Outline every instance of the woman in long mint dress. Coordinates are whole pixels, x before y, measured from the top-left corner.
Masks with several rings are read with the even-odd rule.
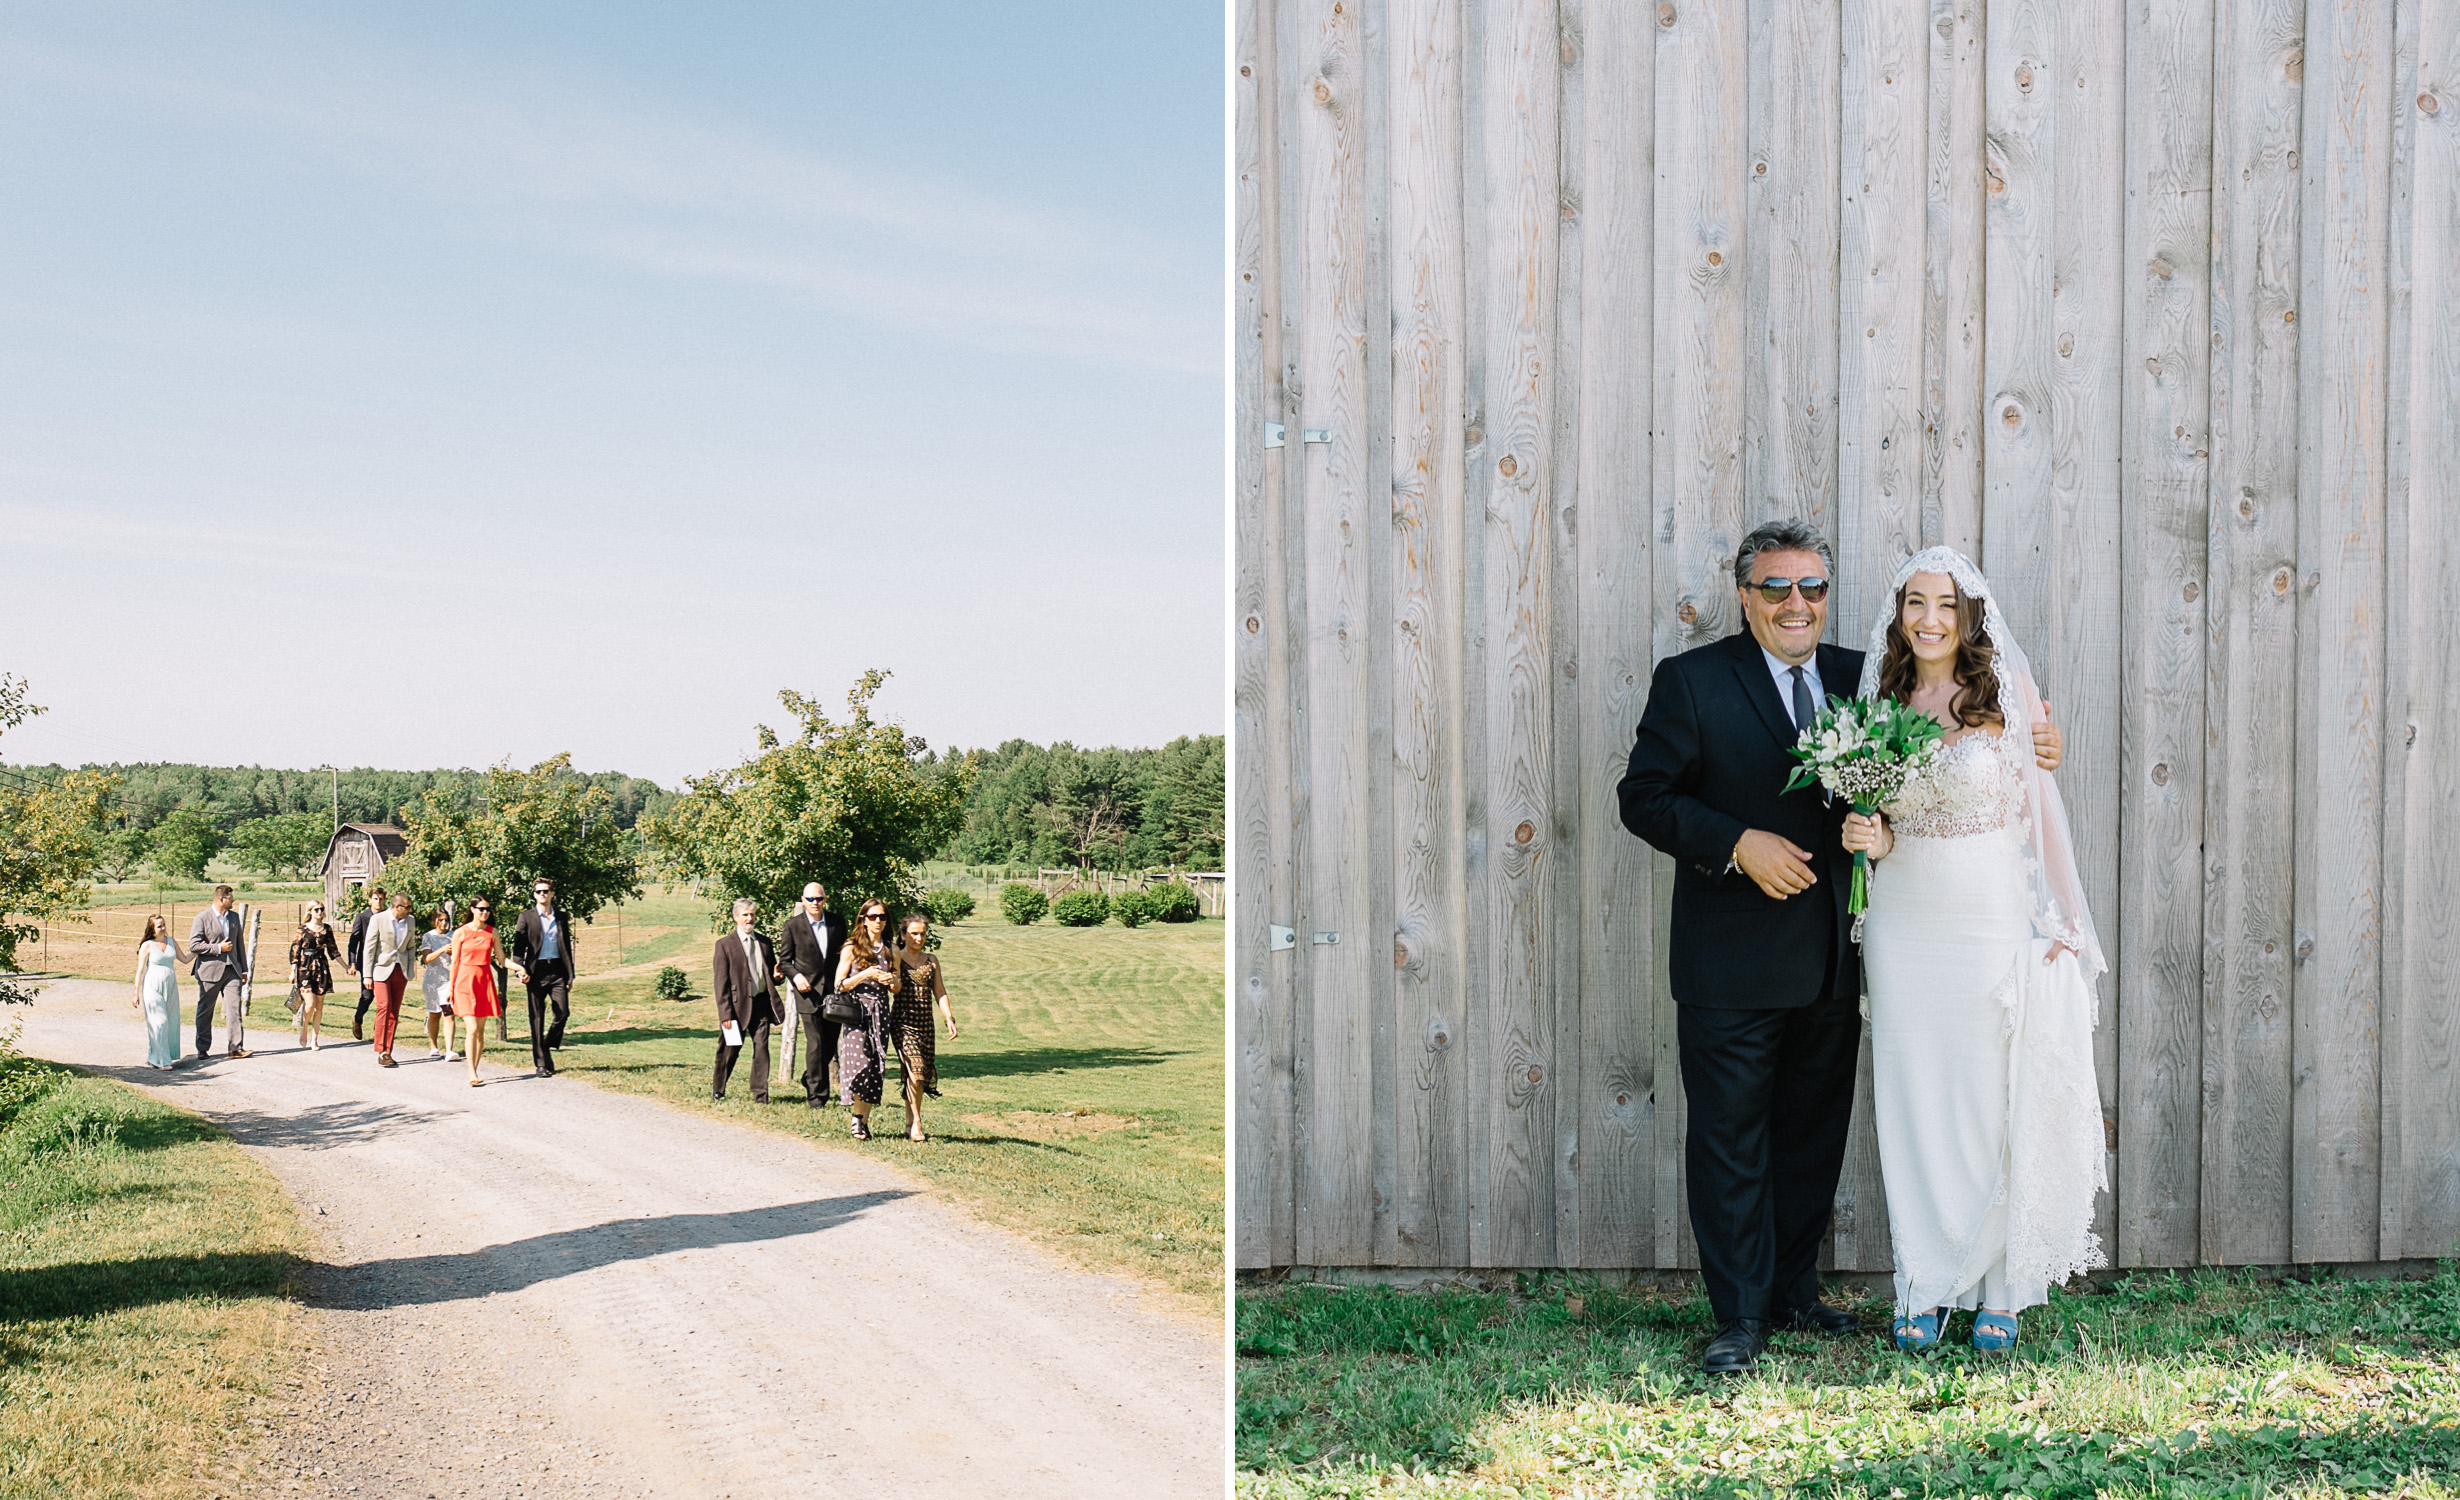
[[[140,944],[133,1005],[141,1011],[147,1028],[147,1065],[159,1069],[171,1068],[180,1060],[181,1001],[176,976],[178,963],[186,961],[162,916],[149,917],[145,936]]]

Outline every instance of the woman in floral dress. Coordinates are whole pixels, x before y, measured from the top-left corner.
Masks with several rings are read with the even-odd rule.
[[[936,1080],[935,1036],[937,1019],[945,1019],[952,1041],[958,1034],[949,1005],[938,955],[928,952],[929,916],[919,912],[906,915],[901,925],[903,941],[897,952],[898,986],[889,1021],[902,1068],[907,1139],[919,1142],[928,1140],[922,1125],[922,1097],[941,1097]],[[932,1015],[935,1000],[941,1015]]]

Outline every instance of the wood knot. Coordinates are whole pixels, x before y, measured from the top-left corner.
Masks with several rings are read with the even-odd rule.
[[[1314,83],[1313,92],[1314,97],[1319,104],[1329,105],[1333,98],[1333,93],[1328,80],[1320,78]]]
[[[1697,609],[1693,604],[1686,602],[1678,607],[1676,612],[1678,620],[1686,626],[1696,624],[1698,617]]]
[[[1484,436],[1482,429],[1476,426],[1471,426],[1464,432],[1464,440],[1467,445],[1473,447],[1482,444]]]
[[[1513,455],[1507,454],[1500,460],[1498,467],[1500,474],[1506,478],[1514,477],[1518,471],[1517,458]]]
[[[2157,257],[2152,260],[2149,268],[2155,276],[2164,279],[2168,279],[2172,277],[2174,269],[2173,264],[2163,257]]]
[[[2150,773],[2152,782],[2158,786],[2166,786],[2170,779],[2170,772],[2166,763],[2156,763]]]
[[[1755,175],[1765,176],[1767,172],[1767,163],[1763,161],[1755,164]]]
[[[2293,48],[2283,57],[2283,72],[2286,79],[2296,81],[2302,78],[2303,68],[2303,51],[2299,48]]]
[[[2284,323],[2290,323],[2294,324],[2296,320],[2296,313],[2294,309],[2289,309],[2284,312],[2283,319]]]
[[[2430,116],[2436,114],[2439,110],[2439,98],[2434,94],[2429,92],[2419,94],[2417,101],[2418,108],[2422,113]]]
[[[1245,621],[1245,629],[1251,636],[1260,633],[1261,627],[1261,622],[1259,617],[1250,614]]]
[[[2161,372],[2160,360],[2156,357],[2146,359],[2146,369],[2148,374],[2158,377]]]
[[[1618,1107],[1627,1107],[1630,1102],[1630,1097],[1627,1092],[1617,1094],[1615,1102]]]
[[[1516,828],[1514,834],[1514,842],[1519,845],[1528,845],[1534,837],[1535,830],[1532,822],[1524,820]]]
[[[2029,92],[2033,84],[2034,78],[2033,69],[2029,63],[2022,63],[2017,66],[2014,73],[2014,79],[2020,91]]]
[[[1526,1072],[1527,1081],[1532,1084],[1536,1084],[1542,1081],[1543,1073],[1542,1068],[1533,1065]]]
[[[1658,11],[1658,23],[1661,28],[1671,28],[1675,23],[1677,14],[1675,6],[1669,3],[1659,5]]]
[[[2059,355],[2063,358],[2072,356],[2074,337],[2072,332],[2063,332],[2059,339],[2057,347]]]
[[[2276,953],[2276,944],[2268,941],[2263,946],[2263,950],[2265,954],[2270,955]]]
[[[2276,570],[2272,577],[2272,587],[2276,595],[2286,595],[2291,584],[2291,574],[2289,569],[2284,567]]]
[[[1706,257],[1707,264],[1711,266],[1721,265],[1722,261],[1721,252],[1711,250]]]
[[[2002,411],[2002,423],[2011,430],[2020,426],[2022,422],[2022,412],[2020,406],[2010,402]]]
[[[2238,506],[2238,512],[2242,519],[2250,521],[2254,518],[2255,508],[2251,499],[2242,499]]]
[[[2200,596],[2200,586],[2198,582],[2191,580],[2183,586],[2182,595],[2184,601],[2191,604],[2197,601]]]
[[[1405,938],[1395,937],[1393,959],[1395,968],[1407,968],[1411,955]]]

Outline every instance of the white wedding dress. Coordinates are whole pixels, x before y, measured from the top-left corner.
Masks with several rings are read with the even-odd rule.
[[[2034,764],[2030,729],[2040,698],[1992,600],[1986,606],[2002,682],[2003,731],[1965,729],[1886,811],[1894,848],[1872,866],[1862,939],[1874,1061],[1874,1110],[1895,1258],[1897,1311],[1914,1315],[1939,1306],[2016,1311],[2045,1302],[2048,1288],[2103,1261],[2092,1225],[2095,1194],[2105,1185],[2103,1124],[2093,1066],[2094,978],[2104,967],[2083,900],[2063,810],[2052,779]],[[1962,555],[1936,548],[1910,559],[1888,591],[1887,613],[1903,581],[1916,571],[1950,572],[1968,594],[1988,600],[1986,581]],[[1862,693],[1872,697],[1884,641],[1874,638]]]

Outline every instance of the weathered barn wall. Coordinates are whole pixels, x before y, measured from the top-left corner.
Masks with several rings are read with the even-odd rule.
[[[2102,1229],[2122,1265],[2374,1261],[2460,1250],[2460,1094],[2450,1072],[2460,1014],[2460,604],[2460,0],[1241,0],[1236,19],[1236,1209],[1240,1265],[1671,1267],[1690,1264],[1665,946],[1667,865],[1619,827],[1612,794],[1655,660],[1737,628],[1727,560],[1749,525],[1785,513],[1824,527],[1839,552],[1832,639],[1859,646],[1888,570],[1931,541],[1975,552],[2035,658],[2071,749],[2062,772],[2107,949],[2099,1062],[2113,1163]],[[1876,1149],[1858,1120],[1832,1248],[1845,1269],[1890,1263]]]

